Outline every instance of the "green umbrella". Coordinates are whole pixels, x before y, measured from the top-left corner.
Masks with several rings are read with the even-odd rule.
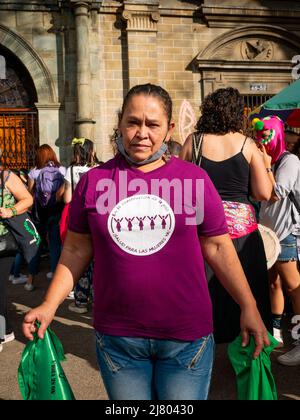
[[[276,115],[279,117],[291,127],[300,127],[300,79],[299,79],[281,91],[266,102],[258,108],[255,109],[250,115],[250,119],[259,118],[263,118],[270,115]]]

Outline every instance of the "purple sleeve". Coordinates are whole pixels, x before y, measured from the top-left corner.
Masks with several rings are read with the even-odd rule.
[[[84,176],[80,181],[77,186],[74,192],[70,206],[69,215],[69,230],[76,233],[85,234],[89,234],[90,230],[88,222],[88,218],[85,200],[88,184],[88,177]]]
[[[222,201],[218,193],[211,180],[207,174],[205,174],[204,181],[204,218],[202,223],[199,227],[198,231],[200,236],[204,236],[209,237],[222,235],[228,233],[228,229],[225,217],[224,209]]]
[[[37,178],[40,172],[40,170],[39,170],[35,168],[31,170],[30,171],[28,175],[28,176],[30,179],[35,181]]]

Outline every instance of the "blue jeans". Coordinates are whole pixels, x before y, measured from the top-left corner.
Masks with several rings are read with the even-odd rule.
[[[50,221],[43,226],[39,226],[39,232],[41,236],[42,240],[47,241],[48,236],[49,249],[50,259],[50,271],[54,273],[60,257],[61,253],[61,243],[59,227],[59,221]],[[41,244],[37,256],[33,258],[33,259],[29,265],[30,274],[36,275],[39,272],[40,258],[43,248]]]
[[[13,277],[20,277],[20,274],[21,266],[24,260],[23,261],[23,257],[22,253],[18,252],[15,257],[14,261],[11,268],[10,274],[13,275],[15,276]]]
[[[10,274],[15,276],[13,277],[20,277],[20,272],[21,266],[24,262],[25,261],[23,256],[22,253],[17,253],[11,268]],[[28,270],[29,274],[35,275],[38,274],[38,268],[39,250],[37,254],[28,265]]]
[[[207,400],[209,390],[214,356],[214,340],[212,334],[195,341],[179,341],[109,336],[96,332],[96,346],[98,362],[103,381],[110,400]]]
[[[53,223],[49,224],[48,229],[49,248],[50,258],[50,271],[54,273],[56,269],[61,253],[61,243],[59,226],[59,222],[57,223]]]
[[[277,261],[286,262],[293,261],[297,261],[298,259],[297,244],[297,238],[294,234],[290,234],[282,240],[280,242],[281,247],[281,251],[278,257]]]

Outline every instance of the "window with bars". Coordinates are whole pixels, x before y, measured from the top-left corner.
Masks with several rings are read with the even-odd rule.
[[[36,150],[39,145],[38,124],[38,120],[37,111],[30,109],[0,109],[0,146],[3,152],[2,159],[2,163],[5,168],[16,169],[24,168],[28,169],[34,166],[35,156]]]
[[[259,94],[255,95],[247,94],[245,95],[243,95],[245,106],[245,115],[247,115],[247,116],[256,108],[260,106],[267,101],[272,98],[273,95]]]
[[[2,159],[2,164],[6,167],[12,169],[19,169],[24,168],[28,169],[34,165],[35,155],[36,150],[39,144],[38,114],[34,105],[37,101],[37,94],[32,80],[27,70],[17,57],[16,57],[3,47],[0,47],[0,55],[5,58],[5,72],[4,77],[0,78],[0,146],[3,152]]]
[[[275,95],[271,95],[257,94],[259,95],[244,94],[243,96],[245,105],[244,114],[248,117],[249,114],[254,110],[259,107],[274,96]],[[294,128],[290,127],[287,125],[285,125],[285,129],[289,129],[293,131],[298,134],[300,134],[300,128]],[[246,129],[249,135],[253,134],[251,128],[247,127]]]

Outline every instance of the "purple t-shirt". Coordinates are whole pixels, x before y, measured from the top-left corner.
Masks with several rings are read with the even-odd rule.
[[[186,340],[194,340],[212,333],[212,310],[204,268],[204,263],[198,236],[217,236],[228,232],[221,200],[206,172],[192,164],[172,157],[165,165],[148,173],[143,173],[139,169],[129,166],[123,157],[119,155],[102,166],[91,170],[82,177],[75,191],[71,205],[69,229],[74,232],[91,235],[94,249],[94,328],[101,333],[117,336]]]

